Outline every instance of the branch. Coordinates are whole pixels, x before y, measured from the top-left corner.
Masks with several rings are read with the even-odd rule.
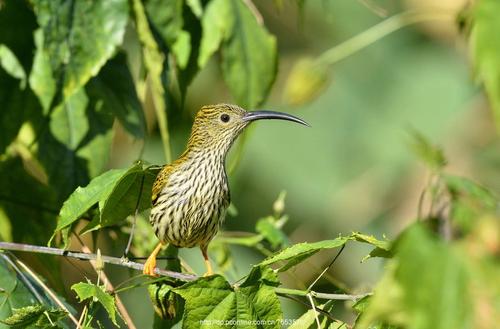
[[[49,254],[89,261],[92,260],[96,260],[97,256],[96,254],[88,253],[75,252],[62,249],[18,243],[0,242],[0,250],[9,250]],[[108,256],[101,256],[104,263],[130,268],[135,270],[142,271],[144,267],[143,264],[130,261],[125,258],[121,258]],[[156,268],[155,271],[156,274],[184,281],[191,281],[197,279],[197,275],[175,272]]]
[[[307,296],[309,295],[319,299],[336,300],[350,300],[355,301],[367,296],[372,295],[372,293],[358,294],[355,295],[351,294],[338,294],[324,293],[313,291],[301,290],[285,288],[275,288],[275,292],[279,295],[283,295],[285,296],[289,295],[302,296]]]

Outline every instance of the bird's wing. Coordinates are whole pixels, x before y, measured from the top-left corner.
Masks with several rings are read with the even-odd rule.
[[[165,165],[158,174],[153,185],[152,192],[152,204],[154,205],[162,190],[168,181],[169,178],[174,168],[171,163],[170,165]]]

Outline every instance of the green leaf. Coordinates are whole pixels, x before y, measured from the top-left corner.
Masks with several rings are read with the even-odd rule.
[[[298,264],[323,249],[328,249],[340,247],[352,238],[349,237],[341,237],[331,240],[327,240],[311,243],[302,243],[296,244],[290,247],[285,249],[270,257],[261,262],[258,266],[263,266],[272,264],[280,261],[285,262],[285,265],[280,268],[279,271],[284,271]]]
[[[466,178],[452,175],[444,175],[443,178],[447,189],[451,197],[451,218],[464,230],[469,231],[474,227],[479,217],[489,214],[494,214],[497,208],[498,202],[499,202],[497,198],[491,191],[475,182]]]
[[[114,185],[110,194],[104,199],[100,201],[100,227],[113,225],[124,221],[128,215],[133,214],[137,204],[139,213],[140,212],[151,207],[151,194],[152,188],[157,172],[144,168],[141,163],[137,163],[123,174],[119,178]]]
[[[202,36],[198,60],[198,67],[203,68],[210,58],[218,49],[225,36],[229,34],[232,23],[230,16],[230,2],[223,0],[213,0],[208,3],[201,19],[202,31]]]
[[[50,56],[43,47],[43,39],[44,37],[42,29],[38,29],[34,34],[34,38],[36,46],[36,50],[33,65],[29,79],[29,83],[31,88],[38,98],[44,110],[44,114],[48,114],[50,109],[51,103],[56,92],[56,81],[55,81],[50,63]]]
[[[224,79],[235,99],[237,103],[246,108],[254,108],[261,104],[265,99],[270,90],[275,78],[277,69],[277,46],[275,37],[270,34],[263,26],[259,24],[251,10],[247,7],[243,1],[229,1],[230,10],[227,19],[231,21],[230,32],[226,35],[221,47],[222,55],[222,70]]]
[[[15,309],[13,314],[9,317],[3,320],[0,320],[0,322],[12,328],[36,328],[40,329],[53,328],[63,328],[55,322],[63,318],[68,314],[64,311],[59,309],[48,310],[45,305],[38,304],[23,307],[19,309]]]
[[[26,327],[36,322],[39,317],[42,316],[45,311],[45,307],[39,304],[38,305],[28,306],[18,309],[14,309],[14,313],[9,317],[1,321],[2,323],[14,328]]]
[[[22,66],[15,55],[6,45],[0,44],[0,67],[4,69],[8,74],[17,79],[21,80],[21,88],[24,88],[26,81],[26,74]]]
[[[96,98],[103,101],[101,106],[107,111],[114,114],[118,119],[124,128],[132,135],[137,138],[144,138],[146,125],[145,119],[141,104],[138,98],[133,79],[127,65],[127,60],[125,54],[120,52],[107,63],[101,70],[97,76],[90,80],[86,88],[90,98]]]
[[[198,19],[202,17],[203,11],[202,5],[200,0],[186,0],[186,3],[189,7],[193,13]]]
[[[59,220],[54,234],[68,227],[74,223],[93,206],[99,204],[99,213],[85,229],[83,233],[99,228],[116,224],[124,221],[127,216],[134,214],[137,205],[140,212],[151,207],[151,194],[152,186],[158,172],[139,162],[127,169],[116,169],[108,171],[92,180],[86,187],[78,187],[64,203],[59,215]]]
[[[218,275],[200,279],[186,284],[173,290],[185,299],[185,309],[183,321],[183,328],[212,328],[233,322],[235,328],[255,328],[253,321],[266,321],[266,328],[281,328],[282,314],[279,301],[274,291],[274,287],[279,283],[275,274],[270,268],[256,267],[252,271],[246,281],[238,287],[232,287],[223,277]]]
[[[265,239],[269,241],[273,249],[281,245],[288,245],[289,243],[288,239],[285,233],[280,229],[276,225],[276,221],[273,216],[269,216],[258,220],[256,227],[256,231],[262,235],[263,235]]]
[[[80,299],[80,303],[81,302],[87,299],[92,299],[97,301],[102,304],[107,312],[110,318],[114,325],[118,327],[116,320],[116,315],[117,311],[116,309],[115,298],[105,291],[104,288],[91,283],[80,282],[73,285],[70,289],[74,290]]]
[[[142,45],[144,62],[146,68],[149,73],[149,77],[151,81],[151,90],[158,120],[164,146],[166,162],[170,162],[169,145],[168,135],[163,132],[169,131],[168,130],[165,99],[165,92],[162,80],[162,75],[164,67],[165,56],[160,51],[157,43],[149,26],[148,18],[144,8],[140,0],[132,0],[133,9],[138,37]],[[169,5],[171,2],[167,2]]]
[[[395,259],[390,262],[382,279],[378,284],[375,291],[362,315],[356,328],[361,329],[367,328],[377,323],[385,323],[411,329],[450,329],[471,328],[472,311],[471,298],[468,287],[469,283],[469,276],[462,260],[463,256],[450,246],[438,240],[420,225],[415,225],[404,232],[397,246]]]
[[[88,98],[82,88],[70,97],[68,97],[65,103],[57,106],[51,114],[50,129],[55,139],[66,146],[71,150],[76,150],[87,133],[89,126],[86,115],[86,110],[88,102]]]
[[[116,183],[127,171],[126,169],[113,169],[115,170],[110,170],[95,178],[85,187],[78,187],[64,203],[60,211],[58,223],[56,228],[56,232],[69,226],[77,220],[94,205],[98,203],[99,201],[104,200],[111,194]]]
[[[500,129],[500,59],[498,55],[500,52],[500,22],[497,15],[500,10],[500,3],[496,0],[480,0],[474,2],[474,6],[470,12],[472,14],[471,19],[472,23],[470,31],[470,36],[469,40],[475,68],[477,76],[484,86],[492,108],[495,123],[498,129]]]
[[[127,0],[93,1],[59,0],[32,0],[39,25],[42,27],[44,36],[43,41],[43,46],[50,61],[50,65],[56,81],[62,81],[62,92],[64,98],[68,97],[85,85],[90,78],[96,75],[113,53],[118,45],[122,42],[128,18],[129,9]]]
[[[393,255],[390,250],[390,246],[391,242],[387,240],[382,241],[375,238],[374,236],[362,234],[358,232],[354,232],[351,236],[357,241],[370,244],[375,247],[363,260],[372,257],[379,257],[389,258]]]
[[[443,152],[441,148],[437,146],[431,144],[429,140],[423,135],[417,131],[413,130],[410,132],[412,139],[410,146],[415,155],[429,167],[434,170],[440,170],[445,166],[447,162]]]

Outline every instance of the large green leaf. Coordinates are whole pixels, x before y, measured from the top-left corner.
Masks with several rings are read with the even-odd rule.
[[[231,19],[229,19],[230,15],[230,2],[223,0],[211,0],[207,6],[201,20],[202,28],[202,36],[198,60],[199,67],[204,67],[207,62],[214,53],[218,50],[221,43],[225,36],[229,34],[232,23]]]
[[[124,53],[119,53],[107,63],[96,77],[90,80],[86,88],[90,98],[96,98],[102,101],[102,105],[105,110],[115,115],[126,130],[132,135],[137,138],[144,138],[146,124],[144,115],[141,104],[138,98],[133,79],[127,65],[127,60]]]
[[[397,246],[396,257],[389,265],[384,276],[375,289],[375,293],[362,315],[356,328],[360,329],[367,328],[378,322],[401,326],[410,329],[450,329],[471,328],[472,308],[468,287],[469,277],[461,256],[450,246],[439,241],[420,225],[416,225],[405,231]]]
[[[142,163],[138,163],[127,169],[116,169],[108,171],[92,180],[87,186],[77,188],[64,203],[60,211],[58,224],[54,234],[69,227],[79,219],[92,207],[99,205],[99,214],[93,218],[92,222],[86,227],[85,232],[102,227],[118,224],[123,222],[130,215],[134,214],[136,207],[141,211],[151,206],[151,190],[158,170],[142,165]]]
[[[227,19],[231,21],[229,31],[226,35],[221,47],[222,55],[222,70],[224,79],[235,99],[241,106],[249,108],[254,108],[262,103],[265,99],[270,90],[276,76],[277,64],[277,50],[276,39],[261,25],[257,21],[251,10],[247,7],[243,1],[228,1],[230,7]]]
[[[117,310],[116,308],[115,297],[106,292],[103,287],[90,283],[81,282],[73,285],[71,289],[75,291],[80,299],[81,302],[87,299],[94,299],[101,303],[107,312],[110,318],[114,325],[118,326],[116,319]]]
[[[183,328],[213,328],[223,326],[227,323],[233,323],[232,328],[257,328],[255,321],[266,321],[266,328],[281,328],[282,314],[279,301],[273,289],[279,284],[275,273],[267,267],[256,267],[252,271],[246,281],[237,287],[233,287],[221,276],[213,276],[196,280],[173,290],[183,297],[186,301],[183,322]]]
[[[311,243],[299,243],[287,248],[268,258],[267,258],[258,265],[263,266],[273,264],[277,262],[285,262],[285,265],[280,268],[279,271],[284,271],[298,264],[319,251],[323,249],[328,249],[340,247],[352,238],[349,237],[341,237],[331,240],[327,240]]]
[[[51,69],[56,80],[61,82],[63,99],[70,96],[84,85],[91,77],[96,75],[122,41],[128,19],[129,9],[127,0],[91,1],[61,0],[32,0],[39,25],[42,27],[44,36],[43,41],[46,54],[49,58]]]
[[[78,187],[64,203],[60,211],[56,231],[61,230],[71,225],[93,206],[99,202],[107,199],[113,190],[114,187],[117,182],[127,171],[126,169],[115,169],[106,172],[92,180],[86,187]]]
[[[496,0],[480,0],[475,2],[471,14],[472,23],[470,33],[470,44],[477,75],[484,85],[487,94],[490,101],[496,124],[500,130],[500,31],[500,21],[497,16],[500,11],[500,2]]]
[[[107,226],[116,224],[124,221],[126,217],[134,213],[136,206],[139,212],[151,207],[151,198],[152,188],[157,172],[148,168],[144,168],[142,164],[136,164],[120,177],[108,198],[102,202],[100,221],[100,226]]]

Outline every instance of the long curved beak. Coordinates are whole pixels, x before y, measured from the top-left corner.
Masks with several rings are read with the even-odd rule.
[[[272,111],[251,111],[253,112],[248,112],[244,115],[243,120],[244,121],[249,121],[249,122],[257,120],[266,119],[272,119],[285,120],[294,122],[310,127],[308,123],[301,119],[295,116],[288,114],[280,112]]]

